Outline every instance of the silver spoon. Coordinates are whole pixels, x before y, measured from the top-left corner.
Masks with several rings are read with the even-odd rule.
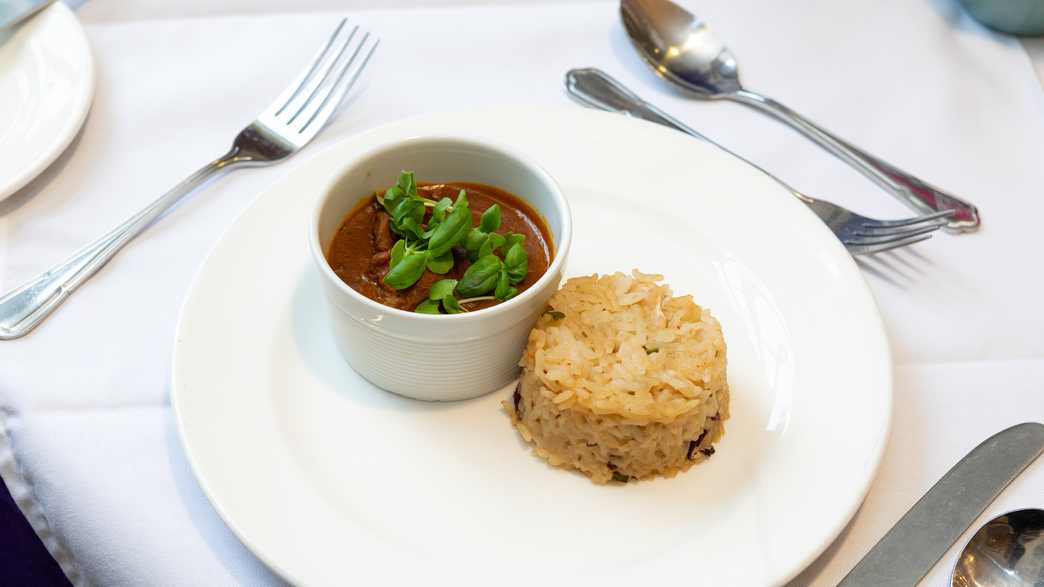
[[[974,231],[980,225],[980,217],[976,207],[897,168],[859,149],[815,124],[777,101],[746,89],[740,83],[737,63],[733,55],[703,22],[681,7],[668,0],[621,0],[621,14],[625,28],[637,50],[659,75],[693,92],[695,96],[706,99],[727,99],[751,106],[775,117],[790,125],[831,153],[852,166],[919,212],[934,212],[951,209],[956,210],[946,227],[953,231]]]
[[[998,516],[979,529],[967,544],[958,558],[951,577],[952,587],[1044,587],[1044,509],[1023,509]]]

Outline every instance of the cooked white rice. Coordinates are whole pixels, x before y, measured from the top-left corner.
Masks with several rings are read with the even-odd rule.
[[[713,455],[713,444],[724,432],[723,422],[728,416],[728,386],[726,380],[726,346],[718,321],[688,296],[673,297],[662,276],[633,273],[572,278],[551,298],[548,309],[531,332],[522,360],[523,375],[510,407],[513,421],[525,440],[535,445],[535,452],[553,465],[577,468],[598,483],[674,475]]]

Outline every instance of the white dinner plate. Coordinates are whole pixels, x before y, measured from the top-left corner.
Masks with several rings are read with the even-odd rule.
[[[75,15],[63,2],[56,2],[11,31],[0,31],[0,201],[25,185],[47,167],[68,147],[82,125],[89,109],[94,89],[94,67],[86,36]]]
[[[235,221],[200,269],[182,310],[173,359],[172,401],[190,464],[218,513],[244,543],[281,575],[299,584],[505,584],[578,585],[595,584],[778,585],[793,577],[834,539],[861,503],[877,468],[889,429],[892,392],[890,354],[875,303],[852,259],[819,219],[770,179],[708,144],[651,124],[601,112],[514,108],[424,117],[385,126],[347,140],[305,164],[261,197]],[[363,150],[410,137],[447,134],[484,139],[526,152],[558,180],[571,203],[575,229],[566,276],[639,269],[663,274],[678,294],[692,294],[721,320],[728,347],[732,415],[712,460],[674,478],[600,487],[579,474],[550,467],[529,452],[500,406],[512,388],[463,403],[428,403],[406,399],[373,387],[344,364],[325,322],[319,280],[306,245],[309,213],[325,184]]]

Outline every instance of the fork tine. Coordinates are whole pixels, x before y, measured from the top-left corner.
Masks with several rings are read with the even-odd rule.
[[[366,33],[355,52],[342,69],[336,80],[329,87],[328,91],[311,116],[299,132],[304,133],[314,122],[316,130],[322,127],[337,108],[354,85],[364,70],[380,42],[379,38],[375,39],[357,67],[353,70],[351,66],[360,51],[370,37],[370,33]],[[349,71],[353,72],[350,77],[346,77]]]
[[[846,248],[850,253],[860,255],[873,254],[911,245],[917,243],[922,242],[931,238],[933,234],[923,234],[918,236],[905,237],[894,241],[888,242],[871,244],[845,243]]]
[[[928,225],[915,225],[908,227],[886,228],[874,228],[870,229],[862,228],[854,232],[853,236],[860,240],[871,241],[882,241],[890,239],[913,236],[933,232],[946,225],[946,219],[939,219]]]
[[[865,222],[856,230],[856,234],[868,236],[888,235],[909,234],[923,229],[934,230],[945,226],[949,221],[945,218],[940,218],[923,222],[913,223],[901,226],[880,226],[872,222]]]
[[[943,219],[947,219],[955,213],[955,210],[943,210],[938,212],[910,218],[898,220],[874,220],[872,224],[876,227],[884,228],[905,227],[938,220]],[[867,225],[871,224],[868,221]]]
[[[342,18],[335,30],[321,50],[313,59],[306,71],[292,82],[282,93],[274,104],[280,104],[279,108],[274,112],[275,117],[281,114],[294,100],[299,95],[301,91],[313,77],[318,67],[323,63],[331,48],[347,22],[347,18]]]
[[[919,236],[933,232],[940,227],[929,227],[916,230],[888,235],[883,235],[861,236],[857,234],[847,239],[845,242],[856,245],[867,245],[884,244]]]
[[[324,86],[330,77],[340,66],[338,65],[346,51],[351,47],[353,39],[359,30],[359,25],[352,28],[347,38],[341,45],[335,56],[329,60],[324,69],[321,76],[316,76],[317,80],[309,84],[309,87],[302,100],[300,100],[296,110],[285,124],[292,124],[303,113],[315,96]]]

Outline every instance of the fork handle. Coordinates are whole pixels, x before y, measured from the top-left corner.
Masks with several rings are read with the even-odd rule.
[[[565,80],[566,89],[569,94],[586,106],[610,112],[623,114],[673,128],[699,139],[714,144],[710,139],[635,94],[612,77],[597,68],[581,68],[568,71]]]
[[[225,155],[213,161],[194,173],[129,219],[77,252],[67,260],[17,288],[0,297],[0,340],[9,340],[19,338],[29,333],[50,314],[82,284],[92,276],[131,240],[143,231],[186,195],[220,173],[231,169],[242,160],[238,156],[238,148],[234,148]]]
[[[831,133],[784,105],[772,99],[747,90],[739,90],[724,97],[756,108],[788,124],[854,168],[918,212],[955,211],[945,228],[952,232],[968,232],[977,230],[980,225],[980,217],[976,206],[954,195],[932,185],[860,149]]]
[[[812,206],[819,202],[808,197],[761,167],[702,134],[635,94],[615,79],[598,68],[581,68],[570,70],[566,75],[566,89],[569,94],[586,106],[610,112],[623,114],[672,128],[709,143],[753,167],[775,181],[807,205]]]

